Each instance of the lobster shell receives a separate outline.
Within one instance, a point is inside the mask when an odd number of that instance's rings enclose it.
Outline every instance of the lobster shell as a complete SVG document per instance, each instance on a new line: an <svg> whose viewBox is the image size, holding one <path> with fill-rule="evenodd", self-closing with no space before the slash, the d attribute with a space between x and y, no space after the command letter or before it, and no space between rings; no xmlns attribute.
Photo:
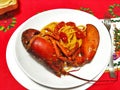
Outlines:
<svg viewBox="0 0 120 90"><path fill-rule="evenodd" d="M61 60L62 59L68 60L69 58L66 53L66 57L64 58L61 57L62 58L58 57L59 53L57 55L56 52L55 45L44 38L45 37L40 36L40 31L33 29L29 29L25 31L22 34L22 41L23 45L27 51L38 58L39 58L46 63L46 65L52 69L56 74L56 75L60 77L61 75L62 74L67 75L65 74L70 74L64 70L64 63L65 65L64 61ZM71 60L71 65L74 64L73 66L79 66L89 62L93 59L96 53L99 43L99 39L100 39L98 30L97 29L94 25L90 24L87 24L86 27L87 27L86 30L86 35L82 40L82 46L79 48L74 51L77 51L73 53L72 57L74 57L75 61L73 60ZM61 46L58 45L60 44L57 44L59 47L60 48L62 49ZM79 56L79 53L81 53L81 56ZM57 50L58 52L62 50Z"/></svg>

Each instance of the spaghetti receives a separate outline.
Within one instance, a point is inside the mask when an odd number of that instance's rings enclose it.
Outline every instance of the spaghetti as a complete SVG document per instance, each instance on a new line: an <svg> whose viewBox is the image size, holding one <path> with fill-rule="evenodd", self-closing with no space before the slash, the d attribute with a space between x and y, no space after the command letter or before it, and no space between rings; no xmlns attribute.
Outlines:
<svg viewBox="0 0 120 90"><path fill-rule="evenodd" d="M48 35L53 36L54 33L59 39L59 43L64 47L70 50L74 48L77 42L79 44L79 48L82 44L82 38L83 38L85 34L86 26L82 25L76 26L75 23L71 22L66 22L68 23L62 22L52 22L50 23L44 27L41 31L41 35L44 36ZM59 30L56 30L57 29Z"/></svg>

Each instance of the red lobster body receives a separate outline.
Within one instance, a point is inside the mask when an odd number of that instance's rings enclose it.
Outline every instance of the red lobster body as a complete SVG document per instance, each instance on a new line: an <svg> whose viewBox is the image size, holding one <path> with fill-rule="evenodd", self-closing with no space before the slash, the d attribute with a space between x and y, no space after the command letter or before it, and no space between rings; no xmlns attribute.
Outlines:
<svg viewBox="0 0 120 90"><path fill-rule="evenodd" d="M50 59L54 61L56 60L55 51L51 43L50 43L44 39L40 37L36 37L36 39L35 37L32 43L31 44L31 48L30 46L29 51L33 53L33 54L37 54L35 55L42 58L41 59L45 60L43 59L50 60Z"/></svg>
<svg viewBox="0 0 120 90"><path fill-rule="evenodd" d="M60 76L62 74L59 72L65 73L65 71L63 69L63 62L57 59L57 57L54 49L52 44L47 41L44 39L38 36L39 37L35 37L32 43L31 44L31 45L28 51L33 54L37 57L45 61L45 62L48 66L54 70L57 76Z"/></svg>
<svg viewBox="0 0 120 90"><path fill-rule="evenodd" d="M68 65L72 66L72 65L76 67L76 66L80 66L84 64L89 61L90 62L93 58L97 50L97 49L99 42L99 34L96 27L90 24L87 24L86 35L83 39L83 42L81 47L77 47L78 46L76 43L76 46L74 49L69 52L65 51L67 50L59 44L57 40L55 43L55 40L51 37L49 37L49 40L47 40L39 35L41 33L37 30L31 29L29 29L23 32L22 37L22 42L27 51L38 58L39 58L45 62L47 66L48 66L55 72L57 76L61 76L61 74L65 75L68 74L64 69L65 64L67 63ZM57 33L56 31L55 33ZM80 54L82 55L79 55ZM66 57L63 57L64 56ZM66 63L65 62L66 60Z"/></svg>

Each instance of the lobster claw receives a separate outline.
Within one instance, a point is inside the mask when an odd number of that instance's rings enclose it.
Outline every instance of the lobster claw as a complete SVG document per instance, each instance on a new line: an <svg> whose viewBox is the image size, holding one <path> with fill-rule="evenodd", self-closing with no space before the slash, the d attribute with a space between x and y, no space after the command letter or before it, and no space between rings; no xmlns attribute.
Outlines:
<svg viewBox="0 0 120 90"><path fill-rule="evenodd" d="M98 47L100 38L99 35L99 33L96 27L91 24L87 24L86 27L87 25L86 34L87 34L85 38L84 38L82 43L81 50L83 57L87 60L85 61L90 62L93 58L94 57Z"/></svg>

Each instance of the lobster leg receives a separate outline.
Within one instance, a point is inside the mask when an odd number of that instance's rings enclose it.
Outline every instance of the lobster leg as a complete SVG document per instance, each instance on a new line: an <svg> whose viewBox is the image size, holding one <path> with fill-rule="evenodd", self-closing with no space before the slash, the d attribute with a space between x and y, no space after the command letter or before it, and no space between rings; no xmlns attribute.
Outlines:
<svg viewBox="0 0 120 90"><path fill-rule="evenodd" d="M68 52L69 57L70 56L74 54L79 47L79 45L77 41L75 47Z"/></svg>
<svg viewBox="0 0 120 90"><path fill-rule="evenodd" d="M49 37L49 38L51 41L55 50L57 57L62 56L60 54L60 50L58 48L56 44L56 42L53 38Z"/></svg>
<svg viewBox="0 0 120 90"><path fill-rule="evenodd" d="M67 53L67 51L63 46L58 43L60 42L56 42L56 43L63 53L66 57L70 56L68 54L69 50Z"/></svg>

